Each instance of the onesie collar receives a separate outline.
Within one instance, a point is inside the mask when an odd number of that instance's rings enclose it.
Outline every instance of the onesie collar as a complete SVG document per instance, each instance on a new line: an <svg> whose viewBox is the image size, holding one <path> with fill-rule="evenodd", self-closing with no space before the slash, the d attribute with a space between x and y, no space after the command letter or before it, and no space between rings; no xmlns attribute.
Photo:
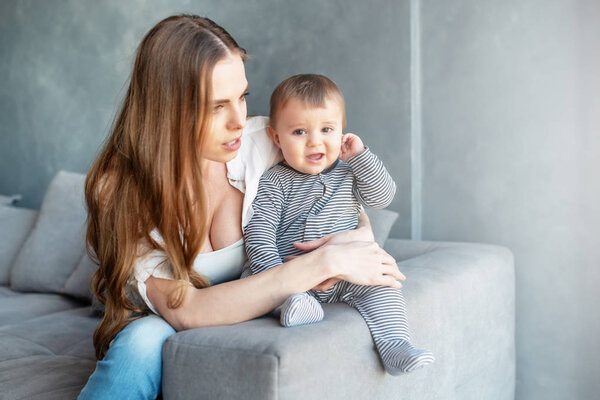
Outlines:
<svg viewBox="0 0 600 400"><path fill-rule="evenodd" d="M339 164L340 160L341 159L336 159L330 166L325 169L320 173L316 175L325 175L332 171ZM314 175L316 174L308 174L297 170L284 162L286 161L282 161L278 164L293 171L299 174L306 175Z"/></svg>

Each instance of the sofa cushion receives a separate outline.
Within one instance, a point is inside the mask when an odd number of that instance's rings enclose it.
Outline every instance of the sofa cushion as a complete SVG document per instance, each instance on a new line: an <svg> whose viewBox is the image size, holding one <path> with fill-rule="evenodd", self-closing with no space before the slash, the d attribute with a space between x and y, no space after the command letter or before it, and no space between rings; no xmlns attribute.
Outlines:
<svg viewBox="0 0 600 400"><path fill-rule="evenodd" d="M36 293L21 293L13 291L6 287L0 287L0 327L21 322L26 320L77 307L81 307L82 303L64 296L56 294Z"/></svg>
<svg viewBox="0 0 600 400"><path fill-rule="evenodd" d="M10 268L18 252L21 248L27 236L30 232L33 226L37 216L37 211L15 207L4 203L0 205L0 285L4 285L8 284L10 275Z"/></svg>
<svg viewBox="0 0 600 400"><path fill-rule="evenodd" d="M89 257L85 251L76 268L68 278L62 292L71 296L91 302L93 298L90 288L91 277L98 267Z"/></svg>
<svg viewBox="0 0 600 400"><path fill-rule="evenodd" d="M81 174L60 171L51 182L42 203L36 223L31 233L23 245L15 259L12 267L10 281L13 290L62 293L67 280L80 261L84 252L84 237L86 213L83 189L85 176Z"/></svg>
<svg viewBox="0 0 600 400"><path fill-rule="evenodd" d="M29 320L22 323L0 328L0 397L8 399L75 399L95 367L95 361L92 338L98 319L88 317L90 308L86 307L61 312Z"/></svg>
<svg viewBox="0 0 600 400"><path fill-rule="evenodd" d="M63 356L45 355L47 356L33 356L0 362L0 388L3 392L3 399L10 400L24 399L33 400L53 400L76 399L95 367L95 361Z"/></svg>
<svg viewBox="0 0 600 400"><path fill-rule="evenodd" d="M375 240L381 247L383 247L390 234L391 229L399 215L397 212L385 209L369 209L365 208L366 213L369 218L373 232Z"/></svg>

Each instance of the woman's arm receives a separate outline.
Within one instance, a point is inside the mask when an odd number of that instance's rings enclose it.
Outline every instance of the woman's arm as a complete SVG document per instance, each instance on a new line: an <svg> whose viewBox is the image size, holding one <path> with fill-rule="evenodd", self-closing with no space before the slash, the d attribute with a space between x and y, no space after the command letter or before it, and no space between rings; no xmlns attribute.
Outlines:
<svg viewBox="0 0 600 400"><path fill-rule="evenodd" d="M176 309L167 308L167 297L179 282L152 277L146 280L147 294L151 302L165 320L177 330L182 330L209 326L234 324L261 316L283 303L290 295L306 291L331 278L342 279L356 284L401 287L399 280L405 279L397 267L393 258L374 243L362 242L353 242L341 244L328 244L313 251L256 275L202 289L189 287L182 305Z"/></svg>

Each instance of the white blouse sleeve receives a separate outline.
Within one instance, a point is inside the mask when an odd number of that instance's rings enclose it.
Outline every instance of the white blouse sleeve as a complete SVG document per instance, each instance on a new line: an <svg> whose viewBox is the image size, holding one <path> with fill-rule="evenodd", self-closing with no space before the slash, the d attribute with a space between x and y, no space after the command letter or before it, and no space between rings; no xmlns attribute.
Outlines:
<svg viewBox="0 0 600 400"><path fill-rule="evenodd" d="M137 291L139 297L145 304L149 310L158 315L160 315L147 296L147 290L145 282L151 276L164 279L173 279L171 267L166 255L163 251L156 249L149 250L147 245L140 243L138 246L138 252L139 256L135 259L132 273L128 283L131 290ZM153 239L160 243L164 241L158 232L155 230L150 233Z"/></svg>

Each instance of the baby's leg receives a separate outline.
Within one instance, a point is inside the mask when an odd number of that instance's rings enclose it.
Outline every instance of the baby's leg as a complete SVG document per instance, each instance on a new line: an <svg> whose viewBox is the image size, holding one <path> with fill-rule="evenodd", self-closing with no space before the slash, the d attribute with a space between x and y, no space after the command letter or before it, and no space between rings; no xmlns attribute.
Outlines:
<svg viewBox="0 0 600 400"><path fill-rule="evenodd" d="M287 327L314 323L322 320L324 316L324 311L318 300L305 292L290 296L280 307L280 322L282 326Z"/></svg>
<svg viewBox="0 0 600 400"><path fill-rule="evenodd" d="M435 360L433 355L430 351L416 348L410 343L410 338L405 303L401 290L382 286L362 286L349 284L347 291L341 298L344 302L357 309L366 321L381 359L387 372L393 375L410 372L418 368L431 363Z"/></svg>

